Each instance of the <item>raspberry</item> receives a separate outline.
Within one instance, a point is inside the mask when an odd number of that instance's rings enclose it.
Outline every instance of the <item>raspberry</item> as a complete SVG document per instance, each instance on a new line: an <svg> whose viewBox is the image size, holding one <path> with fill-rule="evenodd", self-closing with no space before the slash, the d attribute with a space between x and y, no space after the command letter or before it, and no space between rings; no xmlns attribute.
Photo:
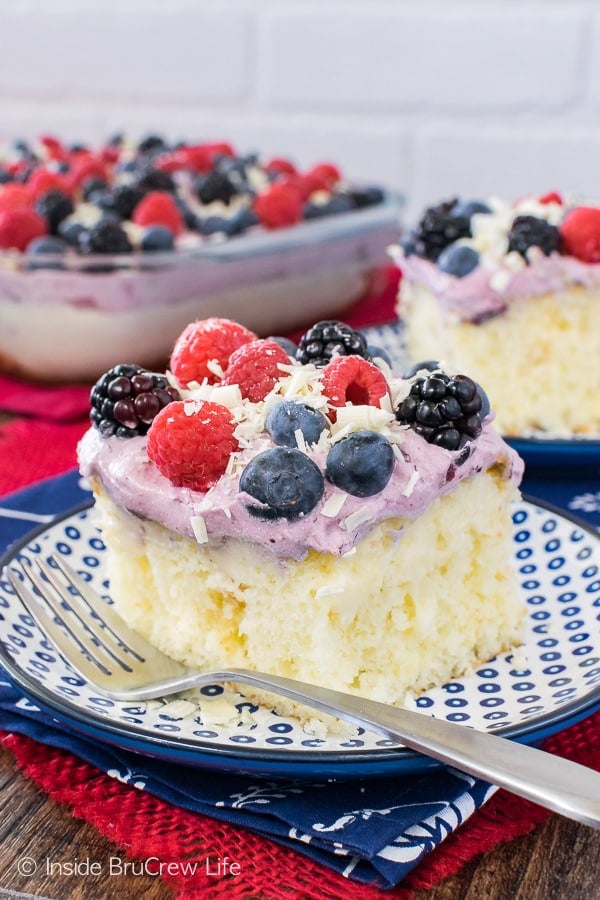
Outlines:
<svg viewBox="0 0 600 900"><path fill-rule="evenodd" d="M541 204L545 205L553 203L558 204L562 206L563 200L560 194L554 191L546 194L540 197L538 201Z"/></svg>
<svg viewBox="0 0 600 900"><path fill-rule="evenodd" d="M60 141L60 140L53 136L49 135L43 135L39 138L39 142L45 147L48 157L55 160L64 161L67 157L67 152Z"/></svg>
<svg viewBox="0 0 600 900"><path fill-rule="evenodd" d="M314 166L306 173L307 176L317 179L322 179L327 185L330 188L341 180L341 172L333 163L322 163Z"/></svg>
<svg viewBox="0 0 600 900"><path fill-rule="evenodd" d="M265 168L268 172L272 172L284 175L295 175L297 171L296 167L291 162L286 159L277 157L271 159L266 163Z"/></svg>
<svg viewBox="0 0 600 900"><path fill-rule="evenodd" d="M220 379L209 367L208 363L215 360L223 371L227 368L230 356L241 345L257 339L256 335L241 325L227 319L214 317L194 322L187 326L176 341L170 360L170 369L180 384L185 385L195 381L200 383L205 377L210 384Z"/></svg>
<svg viewBox="0 0 600 900"><path fill-rule="evenodd" d="M347 404L381 406L381 399L389 393L387 381L381 370L372 363L359 356L337 356L323 368L322 380L323 390L330 406L341 407Z"/></svg>
<svg viewBox="0 0 600 900"><path fill-rule="evenodd" d="M165 191L151 191L137 204L133 212L132 219L137 225L146 226L163 225L171 230L176 235L180 234L183 228L183 222L181 214L171 194Z"/></svg>
<svg viewBox="0 0 600 900"><path fill-rule="evenodd" d="M235 425L228 409L220 404L204 401L174 401L158 413L148 431L147 454L163 475L176 486L204 492L225 472L230 456L239 446L234 434Z"/></svg>
<svg viewBox="0 0 600 900"><path fill-rule="evenodd" d="M86 181L93 178L96 178L107 183L109 179L108 175L107 166L99 159L86 152L79 152L74 154L69 175L69 182L72 190L76 190Z"/></svg>
<svg viewBox="0 0 600 900"><path fill-rule="evenodd" d="M31 198L25 185L17 183L6 183L0 190L0 210L26 209L32 206Z"/></svg>
<svg viewBox="0 0 600 900"><path fill-rule="evenodd" d="M8 209L0 212L0 247L6 249L13 249L24 251L29 243L35 239L44 236L47 232L47 226L45 220L31 209Z"/></svg>
<svg viewBox="0 0 600 900"><path fill-rule="evenodd" d="M34 201L51 191L59 191L64 195L71 196L71 189L69 183L66 178L58 173L47 170L48 169L40 168L33 172L28 181L26 186L28 194Z"/></svg>
<svg viewBox="0 0 600 900"><path fill-rule="evenodd" d="M253 341L244 344L234 351L230 357L228 366L223 376L222 383L227 385L238 384L243 396L253 402L258 402L264 399L282 375L281 364L291 364L290 358L282 347L273 340L267 339Z"/></svg>
<svg viewBox="0 0 600 900"><path fill-rule="evenodd" d="M281 183L275 183L263 193L256 197L253 208L261 223L266 228L275 229L298 223L302 218L302 199L299 191L292 185Z"/></svg>
<svg viewBox="0 0 600 900"><path fill-rule="evenodd" d="M586 262L593 263L600 262L600 209L592 207L577 207L570 212L559 227L562 238L562 246L563 252Z"/></svg>
<svg viewBox="0 0 600 900"><path fill-rule="evenodd" d="M198 145L186 146L174 151L162 154L156 162L156 167L164 171L171 172L183 169L188 169L200 173L208 173L212 168L216 156L234 156L235 152L232 146L225 142L217 142Z"/></svg>

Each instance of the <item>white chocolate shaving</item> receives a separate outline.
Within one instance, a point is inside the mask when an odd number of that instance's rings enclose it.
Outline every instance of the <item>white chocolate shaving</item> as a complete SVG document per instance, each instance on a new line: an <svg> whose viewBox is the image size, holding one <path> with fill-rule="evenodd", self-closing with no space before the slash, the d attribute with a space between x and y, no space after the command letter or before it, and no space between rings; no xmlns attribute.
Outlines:
<svg viewBox="0 0 600 900"><path fill-rule="evenodd" d="M341 524L347 531L351 531L357 528L371 519L371 511L366 507L362 507L343 520Z"/></svg>
<svg viewBox="0 0 600 900"><path fill-rule="evenodd" d="M208 542L208 535L205 521L202 516L192 516L190 522L196 541L200 544Z"/></svg>
<svg viewBox="0 0 600 900"><path fill-rule="evenodd" d="M348 495L340 492L338 493L332 493L323 504L321 511L322 515L333 518L337 516L346 501Z"/></svg>

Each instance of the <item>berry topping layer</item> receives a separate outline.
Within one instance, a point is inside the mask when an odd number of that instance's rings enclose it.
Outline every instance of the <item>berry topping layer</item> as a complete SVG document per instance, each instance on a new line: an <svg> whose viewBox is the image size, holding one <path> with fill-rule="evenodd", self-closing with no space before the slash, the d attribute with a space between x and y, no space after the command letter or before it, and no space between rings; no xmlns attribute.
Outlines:
<svg viewBox="0 0 600 900"><path fill-rule="evenodd" d="M99 147L69 145L49 135L34 142L17 141L0 153L0 249L24 254L34 268L45 266L44 256L86 256L90 254L127 255L134 252L151 253L189 249L207 242L227 240L251 232L284 228L306 221L376 206L385 200L384 191L376 186L359 186L349 182L335 165L324 162L301 171L290 160L261 158L256 154L240 154L227 142L169 144L161 136L151 135L135 144L118 135Z"/></svg>
<svg viewBox="0 0 600 900"><path fill-rule="evenodd" d="M404 518L414 518L462 480L494 465L517 484L522 476L522 462L497 434L485 392L467 376L443 371L434 361L423 362L402 376L395 376L376 348L369 347L362 335L339 321L319 322L296 345L279 337L263 339L227 319L214 318L191 323L176 342L167 374L148 373L133 365L117 365L99 379L92 391L91 427L78 448L82 474L98 478L115 502L138 515L155 520L180 533L203 541L231 536L255 542L276 556L303 559L311 549L341 555L352 552L353 546L383 519L397 518L400 535Z"/></svg>
<svg viewBox="0 0 600 900"><path fill-rule="evenodd" d="M427 209L416 226L392 252L405 278L404 289L410 290L410 283L422 284L429 288L449 314L460 320L477 322L501 313L514 298L559 291L571 285L600 289L600 208L575 204L564 200L556 191L540 197L526 197L510 204L494 198L487 201L452 199Z"/></svg>

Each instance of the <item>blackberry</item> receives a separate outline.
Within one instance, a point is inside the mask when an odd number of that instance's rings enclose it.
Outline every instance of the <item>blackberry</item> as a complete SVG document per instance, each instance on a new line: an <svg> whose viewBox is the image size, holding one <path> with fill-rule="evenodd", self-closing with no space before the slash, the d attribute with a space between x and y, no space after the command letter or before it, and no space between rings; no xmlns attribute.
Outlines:
<svg viewBox="0 0 600 900"><path fill-rule="evenodd" d="M145 193L146 192L158 190L172 192L176 191L176 184L171 174L165 171L149 166L143 169L135 179L134 186L138 189Z"/></svg>
<svg viewBox="0 0 600 900"><path fill-rule="evenodd" d="M103 436L114 436L122 438L128 438L138 435L145 435L159 411L173 401L181 399L178 391L170 385L164 376L151 373L136 365L121 364L112 368L100 377L92 389L90 396L91 409L90 420Z"/></svg>
<svg viewBox="0 0 600 900"><path fill-rule="evenodd" d="M342 356L357 355L371 362L371 357L368 351L366 340L362 334L341 321L335 320L324 320L313 325L301 338L296 354L296 359L303 364L311 363L318 367L325 367L334 356Z"/></svg>
<svg viewBox="0 0 600 900"><path fill-rule="evenodd" d="M144 137L138 144L137 149L138 153L145 155L154 155L162 152L168 149L167 143L161 135L151 134Z"/></svg>
<svg viewBox="0 0 600 900"><path fill-rule="evenodd" d="M107 218L99 220L90 230L79 234L79 251L84 254L120 254L132 252L133 247L126 233L119 223Z"/></svg>
<svg viewBox="0 0 600 900"><path fill-rule="evenodd" d="M61 222L74 212L74 207L72 201L66 194L59 190L51 190L41 196L37 201L35 205L35 211L47 221L49 230L52 235L57 235Z"/></svg>
<svg viewBox="0 0 600 900"><path fill-rule="evenodd" d="M354 187L349 190L349 194L355 207L359 209L365 208L371 206L378 205L384 202L386 198L385 192L380 187L374 186L366 187Z"/></svg>
<svg viewBox="0 0 600 900"><path fill-rule="evenodd" d="M453 211L457 204L456 198L427 209L417 227L411 234L412 241L417 255L435 262L443 250L449 245L462 238L471 237L471 231L469 218L463 215L456 215Z"/></svg>
<svg viewBox="0 0 600 900"><path fill-rule="evenodd" d="M138 187L131 185L121 185L111 189L103 191L93 195L92 200L106 212L116 213L121 219L131 219L134 209L144 196L144 191Z"/></svg>
<svg viewBox="0 0 600 900"><path fill-rule="evenodd" d="M449 450L461 449L481 432L483 403L481 388L473 380L464 375L449 376L442 371L436 371L425 377L417 377L412 383L409 394L399 405L396 411L396 418L400 423L408 425L429 442Z"/></svg>
<svg viewBox="0 0 600 900"><path fill-rule="evenodd" d="M527 252L531 246L539 247L546 256L560 249L561 236L558 228L545 220L534 216L524 215L515 217L508 235L508 252L516 251L527 261Z"/></svg>
<svg viewBox="0 0 600 900"><path fill-rule="evenodd" d="M195 186L196 195L202 204L209 204L215 201L220 201L228 205L233 197L238 193L237 189L228 176L228 175L218 171L212 171L207 175L198 179Z"/></svg>

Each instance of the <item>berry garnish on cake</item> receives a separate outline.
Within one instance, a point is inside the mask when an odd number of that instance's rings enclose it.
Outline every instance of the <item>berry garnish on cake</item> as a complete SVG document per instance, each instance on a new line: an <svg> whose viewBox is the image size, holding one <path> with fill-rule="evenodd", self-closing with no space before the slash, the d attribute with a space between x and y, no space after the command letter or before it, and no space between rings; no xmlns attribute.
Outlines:
<svg viewBox="0 0 600 900"><path fill-rule="evenodd" d="M190 323L175 343L166 375L149 373L134 365L115 366L100 379L92 391L91 422L104 438L144 437L148 461L173 485L211 496L211 489L234 491L241 496L241 511L257 520L297 522L312 513L326 516L336 495L341 508L352 498L370 498L385 493L395 471L404 490L427 443L441 449L446 473L464 463L490 409L483 406L484 392L468 376L447 374L435 363L431 372L420 371L411 377L394 376L385 362L379 367L370 355L364 335L336 319L317 323L303 334L298 344L259 338L238 323L218 317Z"/></svg>
<svg viewBox="0 0 600 900"><path fill-rule="evenodd" d="M0 249L27 253L34 240L48 234L64 239L66 254L120 254L168 252L173 249L188 249L208 242L228 240L253 231L280 229L325 216L333 216L382 204L386 198L381 187L354 185L331 163L320 163L304 171L282 157L264 161L256 154L239 154L229 142L178 143L175 147L156 134L135 143L121 138L98 146L68 145L55 137L44 136L34 143L16 142L0 153Z"/></svg>

